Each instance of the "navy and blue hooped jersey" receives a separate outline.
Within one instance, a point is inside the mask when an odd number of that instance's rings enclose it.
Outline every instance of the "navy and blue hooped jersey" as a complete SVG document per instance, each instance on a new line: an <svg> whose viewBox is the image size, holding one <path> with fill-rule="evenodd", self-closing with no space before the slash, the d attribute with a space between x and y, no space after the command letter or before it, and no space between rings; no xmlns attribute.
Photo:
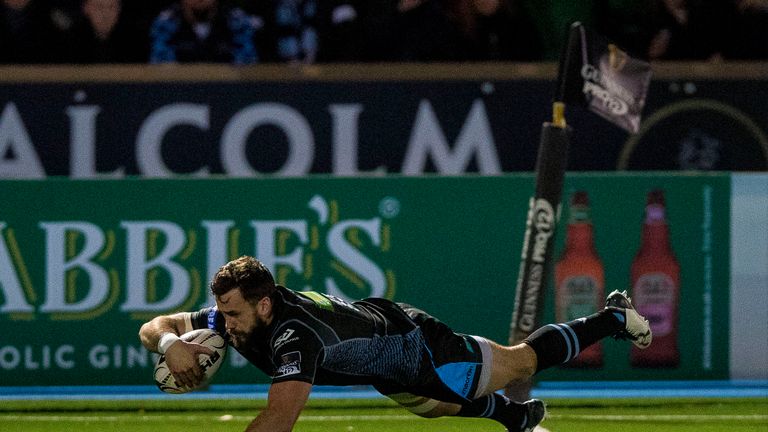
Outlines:
<svg viewBox="0 0 768 432"><path fill-rule="evenodd" d="M180 5L175 4L160 13L152 24L150 32L150 63L187 62L205 62L243 64L253 64L261 61L259 50L256 45L257 36L263 29L263 19L246 13L238 8L223 8L217 13L212 21L192 24L186 21Z"/></svg>
<svg viewBox="0 0 768 432"><path fill-rule="evenodd" d="M238 349L244 357L272 378L273 383L295 380L321 385L372 385L386 394L406 389L415 394L420 394L445 400L447 396L467 400L475 390L482 365L482 356L474 338L455 333L447 326L424 312L410 306L376 298L351 303L333 296L314 292L296 292L279 285L273 303L273 320L268 327L256 331L247 345ZM223 315L214 306L192 313L193 328L210 328L226 335Z"/></svg>

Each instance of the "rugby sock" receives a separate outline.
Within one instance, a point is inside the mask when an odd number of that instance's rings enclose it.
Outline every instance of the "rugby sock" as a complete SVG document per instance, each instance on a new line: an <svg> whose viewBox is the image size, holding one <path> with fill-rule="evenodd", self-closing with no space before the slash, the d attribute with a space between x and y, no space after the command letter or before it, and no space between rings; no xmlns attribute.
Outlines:
<svg viewBox="0 0 768 432"><path fill-rule="evenodd" d="M463 404L460 410L456 415L461 417L488 418L495 420L501 423L511 431L520 430L527 420L527 411L524 404L515 402L501 394L495 393L487 395Z"/></svg>
<svg viewBox="0 0 768 432"><path fill-rule="evenodd" d="M568 361L574 358L584 349L602 339L624 329L625 321L625 316L622 309L612 307L608 307L595 314L562 324L549 324L534 331L524 342L533 348L537 355L537 372Z"/></svg>

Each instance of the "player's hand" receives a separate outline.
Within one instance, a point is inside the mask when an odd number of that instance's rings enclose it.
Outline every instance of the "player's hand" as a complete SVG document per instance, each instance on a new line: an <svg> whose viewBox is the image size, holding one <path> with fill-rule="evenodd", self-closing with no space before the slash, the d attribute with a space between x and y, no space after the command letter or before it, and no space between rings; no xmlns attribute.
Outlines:
<svg viewBox="0 0 768 432"><path fill-rule="evenodd" d="M204 374L198 360L199 355L212 355L214 352L209 348L199 344L186 342L182 340L178 340L169 347L165 353L167 365L177 384L191 389L200 384L204 378Z"/></svg>

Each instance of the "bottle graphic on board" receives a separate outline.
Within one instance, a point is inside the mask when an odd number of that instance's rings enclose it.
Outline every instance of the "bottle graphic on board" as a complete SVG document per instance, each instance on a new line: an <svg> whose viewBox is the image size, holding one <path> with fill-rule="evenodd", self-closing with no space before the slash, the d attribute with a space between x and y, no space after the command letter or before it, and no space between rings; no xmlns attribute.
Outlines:
<svg viewBox="0 0 768 432"><path fill-rule="evenodd" d="M673 368L679 366L678 331L678 311L680 292L680 267L671 247L669 229L666 218L664 191L656 189L648 193L644 222L642 227L641 244L631 266L632 302L637 311L649 320L653 336L653 342L645 351L632 347L630 354L630 364L635 367L662 368Z"/></svg>
<svg viewBox="0 0 768 432"><path fill-rule="evenodd" d="M578 191L571 197L570 213L563 253L555 265L555 310L557 322L565 322L593 314L602 308L604 301L604 269L594 244L593 229L587 192ZM598 342L583 351L574 359L565 366L571 367L595 368L603 366L603 355L602 344Z"/></svg>

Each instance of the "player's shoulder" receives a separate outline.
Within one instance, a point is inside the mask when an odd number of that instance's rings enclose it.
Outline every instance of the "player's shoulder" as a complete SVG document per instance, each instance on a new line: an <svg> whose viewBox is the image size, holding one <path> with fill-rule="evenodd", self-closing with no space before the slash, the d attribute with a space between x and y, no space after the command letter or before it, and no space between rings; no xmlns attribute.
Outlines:
<svg viewBox="0 0 768 432"><path fill-rule="evenodd" d="M340 308L342 309L349 308L355 308L354 303L330 294L313 291L295 291L278 285L278 292L286 304L306 310L312 308L333 312Z"/></svg>
<svg viewBox="0 0 768 432"><path fill-rule="evenodd" d="M304 316L313 314L317 308L333 311L333 306L330 300L324 295L316 292L308 291L295 291L278 284L275 299L275 306L280 314L287 319L302 319Z"/></svg>
<svg viewBox="0 0 768 432"><path fill-rule="evenodd" d="M189 314L191 324L193 329L200 329L204 328L216 330L222 333L224 329L224 319L222 315L218 310L216 306L212 306L208 307L205 307Z"/></svg>

